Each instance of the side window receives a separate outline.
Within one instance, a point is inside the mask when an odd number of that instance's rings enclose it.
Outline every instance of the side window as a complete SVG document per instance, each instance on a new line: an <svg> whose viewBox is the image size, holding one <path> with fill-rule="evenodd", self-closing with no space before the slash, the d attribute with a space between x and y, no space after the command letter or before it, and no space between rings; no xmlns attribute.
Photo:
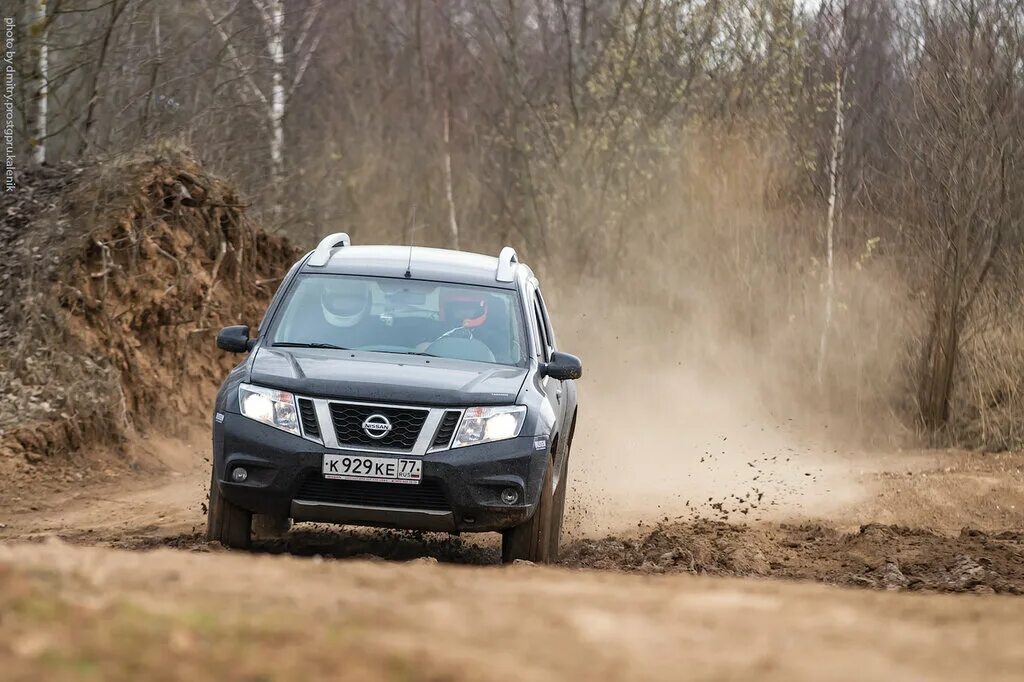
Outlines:
<svg viewBox="0 0 1024 682"><path fill-rule="evenodd" d="M525 322L528 333L528 340L529 352L533 357L538 357L543 361L543 350L541 346L543 345L535 302L535 287L529 282L526 287L525 294L523 302L525 310Z"/></svg>
<svg viewBox="0 0 1024 682"><path fill-rule="evenodd" d="M545 332L549 347L552 351L557 350L557 346L555 337L546 306L542 295L538 288L535 293L539 303L541 314L541 318L544 324Z"/></svg>
<svg viewBox="0 0 1024 682"><path fill-rule="evenodd" d="M541 302L535 293L533 307L536 324L538 331L538 339L541 345L541 357L544 362L548 361L552 350L552 346L544 316Z"/></svg>

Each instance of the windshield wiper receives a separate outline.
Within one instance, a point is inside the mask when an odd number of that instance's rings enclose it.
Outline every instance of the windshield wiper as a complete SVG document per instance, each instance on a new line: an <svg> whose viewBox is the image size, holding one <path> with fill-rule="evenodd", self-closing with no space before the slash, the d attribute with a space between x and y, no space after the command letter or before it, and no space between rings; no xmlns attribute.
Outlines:
<svg viewBox="0 0 1024 682"><path fill-rule="evenodd" d="M385 350L371 349L365 349L369 352L412 355L416 356L437 357L444 357L426 352L411 351Z"/></svg>
<svg viewBox="0 0 1024 682"><path fill-rule="evenodd" d="M307 343L303 342L276 342L271 346L276 347L309 348L326 349L347 350L351 349L328 343L312 342Z"/></svg>

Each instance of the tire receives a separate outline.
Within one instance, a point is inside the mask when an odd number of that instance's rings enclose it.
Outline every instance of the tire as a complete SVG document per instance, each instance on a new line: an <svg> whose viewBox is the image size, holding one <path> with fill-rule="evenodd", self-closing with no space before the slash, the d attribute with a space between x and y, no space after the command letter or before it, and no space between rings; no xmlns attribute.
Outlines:
<svg viewBox="0 0 1024 682"><path fill-rule="evenodd" d="M251 543L252 529L252 513L232 503L221 496L214 474L211 471L211 479L209 495L207 530L207 541L218 541L226 547L237 549L248 549Z"/></svg>
<svg viewBox="0 0 1024 682"><path fill-rule="evenodd" d="M539 503L532 517L521 525L502 531L502 563L511 563L516 560L524 560L536 563L549 563L551 519L553 504L553 462L549 456L545 471Z"/></svg>
<svg viewBox="0 0 1024 682"><path fill-rule="evenodd" d="M262 514L254 514L252 520L252 526L253 534L257 540L276 539L280 539L286 536L291 527L292 520L285 516L274 516Z"/></svg>
<svg viewBox="0 0 1024 682"><path fill-rule="evenodd" d="M564 514L568 483L568 470L569 452L567 451L562 463L558 486L553 493L553 501L550 522L548 560L550 564L558 561L560 548Z"/></svg>
<svg viewBox="0 0 1024 682"><path fill-rule="evenodd" d="M554 493L550 532L548 561L552 563L557 562L559 558L565 507L568 485L569 462L576 423L576 414L574 413L566 445L559 478L558 486Z"/></svg>

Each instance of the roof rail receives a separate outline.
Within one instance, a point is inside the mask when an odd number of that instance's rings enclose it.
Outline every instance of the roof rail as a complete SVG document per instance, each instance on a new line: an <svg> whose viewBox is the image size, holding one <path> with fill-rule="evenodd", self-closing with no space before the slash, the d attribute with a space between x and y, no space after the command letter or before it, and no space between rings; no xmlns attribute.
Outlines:
<svg viewBox="0 0 1024 682"><path fill-rule="evenodd" d="M513 265L518 264L519 260L516 252L514 248L510 246L505 246L500 252L498 258L498 264L496 272L496 281L505 282L513 282Z"/></svg>
<svg viewBox="0 0 1024 682"><path fill-rule="evenodd" d="M327 236L322 239L308 260L307 265L318 267L323 267L328 263L333 253L333 249L339 247L346 247L351 245L351 241L347 233L338 232Z"/></svg>

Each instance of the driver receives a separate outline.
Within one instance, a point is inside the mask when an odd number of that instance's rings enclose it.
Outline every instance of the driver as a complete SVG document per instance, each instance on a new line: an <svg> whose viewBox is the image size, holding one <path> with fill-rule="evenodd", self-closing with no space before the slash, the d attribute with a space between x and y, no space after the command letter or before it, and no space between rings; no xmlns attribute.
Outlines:
<svg viewBox="0 0 1024 682"><path fill-rule="evenodd" d="M371 295L368 283L360 280L341 277L333 277L324 284L321 294L321 306L325 320L334 327L349 328L356 326L367 316L371 307Z"/></svg>
<svg viewBox="0 0 1024 682"><path fill-rule="evenodd" d="M488 308L486 295L463 291L455 291L442 289L440 304L440 320L454 326L451 331L464 328L469 329L470 338L472 335L472 330L480 327L487 322Z"/></svg>

